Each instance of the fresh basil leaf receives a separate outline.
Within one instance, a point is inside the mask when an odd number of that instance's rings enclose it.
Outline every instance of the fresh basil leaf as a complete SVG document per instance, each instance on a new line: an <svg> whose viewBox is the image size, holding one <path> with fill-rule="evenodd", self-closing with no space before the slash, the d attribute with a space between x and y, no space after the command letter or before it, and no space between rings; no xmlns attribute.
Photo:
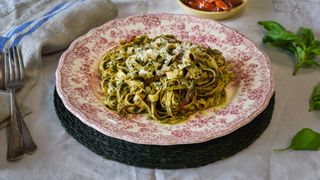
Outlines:
<svg viewBox="0 0 320 180"><path fill-rule="evenodd" d="M300 27L298 31L297 32L297 36L301 38L304 41L305 45L305 46L309 47L311 44L315 39L314 34L312 30L308 28Z"/></svg>
<svg viewBox="0 0 320 180"><path fill-rule="evenodd" d="M287 31L273 31L275 30L267 32L263 39L263 42L266 43L273 43L282 42L280 43L287 42L295 42L299 44L303 44L304 42L302 40L292 33Z"/></svg>
<svg viewBox="0 0 320 180"><path fill-rule="evenodd" d="M307 59L303 62L302 66L304 67L319 66L320 68L320 64L312 59Z"/></svg>
<svg viewBox="0 0 320 180"><path fill-rule="evenodd" d="M272 46L279 47L283 48L293 53L295 52L295 44L298 44L303 45L304 43L304 41L302 40L292 32L288 31L282 26L278 23L273 21L261 21L257 23L261 25L268 31L263 38L263 43L268 43L272 45Z"/></svg>
<svg viewBox="0 0 320 180"><path fill-rule="evenodd" d="M310 104L309 111L320 110L320 81L314 88L312 94L310 98Z"/></svg>
<svg viewBox="0 0 320 180"><path fill-rule="evenodd" d="M319 110L320 108L320 97L317 101L313 102L310 106L310 111L317 110Z"/></svg>
<svg viewBox="0 0 320 180"><path fill-rule="evenodd" d="M320 41L316 39L314 40L313 40L309 48L315 50L316 49L320 50Z"/></svg>
<svg viewBox="0 0 320 180"><path fill-rule="evenodd" d="M313 48L310 52L314 55L320 55L320 47L318 48Z"/></svg>
<svg viewBox="0 0 320 180"><path fill-rule="evenodd" d="M288 147L295 150L318 150L320 147L320 134L308 128L305 128L301 130L296 134L291 142L291 145Z"/></svg>
<svg viewBox="0 0 320 180"><path fill-rule="evenodd" d="M298 47L296 47L296 54L297 58L296 59L297 63L295 64L295 68L293 74L294 76L297 73L302 66L305 60L306 56L305 52L302 48Z"/></svg>
<svg viewBox="0 0 320 180"><path fill-rule="evenodd" d="M261 25L268 31L264 38L264 42L266 43L266 42L285 41L301 41L300 38L293 33L287 30L281 25L278 23L274 21L259 21L258 24Z"/></svg>
<svg viewBox="0 0 320 180"><path fill-rule="evenodd" d="M296 47L296 50L298 58L298 63L300 63L304 60L306 56L305 52L302 48L298 47Z"/></svg>
<svg viewBox="0 0 320 180"><path fill-rule="evenodd" d="M301 67L305 67L318 66L320 67L320 64L314 59L314 55L310 53L308 53L308 51L301 49L303 48L297 47L296 48L296 57L297 55L296 61L297 61L295 65L295 69L293 73L294 76L297 73Z"/></svg>
<svg viewBox="0 0 320 180"><path fill-rule="evenodd" d="M273 45L272 46L280 48L287 50L292 53L294 54L296 50L296 49L292 42L284 42L278 43L280 42L275 42L271 44Z"/></svg>
<svg viewBox="0 0 320 180"><path fill-rule="evenodd" d="M263 39L263 43L268 44L269 44L275 47L279 47L287 50L293 53L295 52L295 48L296 44L303 44L304 42L298 38L293 34L289 32L283 31L271 31L266 33Z"/></svg>
<svg viewBox="0 0 320 180"><path fill-rule="evenodd" d="M320 48L320 41L316 39L314 40L313 40L310 46L310 48L313 48L311 49L316 48Z"/></svg>
<svg viewBox="0 0 320 180"><path fill-rule="evenodd" d="M316 132L309 128L303 128L294 136L288 148L275 150L276 151L284 151L289 149L296 150L312 150L314 151L319 149L320 147L320 134Z"/></svg>
<svg viewBox="0 0 320 180"><path fill-rule="evenodd" d="M315 40L312 41L308 49L311 55L312 54L314 56L320 55L320 41L315 39Z"/></svg>
<svg viewBox="0 0 320 180"><path fill-rule="evenodd" d="M316 61L316 56L320 55L320 41L316 39L312 30L304 27L300 27L296 34L293 33L287 30L280 24L274 21L259 21L258 24L264 27L268 31L263 38L263 43L272 45L273 46L282 48L296 55L296 61L294 70L293 75L294 75L303 67L307 67L320 66L319 62Z"/></svg>
<svg viewBox="0 0 320 180"><path fill-rule="evenodd" d="M274 21L259 21L258 24L263 26L266 30L271 31L287 31L282 25Z"/></svg>

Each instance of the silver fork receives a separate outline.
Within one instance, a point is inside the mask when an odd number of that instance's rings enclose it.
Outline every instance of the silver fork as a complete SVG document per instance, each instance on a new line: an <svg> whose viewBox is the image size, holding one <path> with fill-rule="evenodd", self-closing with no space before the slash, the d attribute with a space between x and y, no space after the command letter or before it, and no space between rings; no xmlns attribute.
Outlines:
<svg viewBox="0 0 320 180"><path fill-rule="evenodd" d="M5 88L9 91L10 95L11 107L10 105L11 111L11 119L10 124L11 122L9 133L9 139L7 155L7 161L14 161L22 158L24 152L28 154L32 154L36 151L37 147L33 140L21 114L19 107L17 103L15 93L16 89L22 86L22 82L24 75L24 68L23 61L19 47L12 47L4 50Z"/></svg>

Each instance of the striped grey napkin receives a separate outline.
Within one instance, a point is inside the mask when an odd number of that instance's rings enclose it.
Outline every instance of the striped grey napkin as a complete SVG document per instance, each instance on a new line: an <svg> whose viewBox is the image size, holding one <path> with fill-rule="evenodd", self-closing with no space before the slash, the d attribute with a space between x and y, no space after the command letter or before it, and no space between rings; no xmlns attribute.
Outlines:
<svg viewBox="0 0 320 180"><path fill-rule="evenodd" d="M87 32L88 30L116 17L117 15L117 7L109 0L24 0L0 0L0 22L1 26L0 33L0 52L5 47L9 47L13 45L20 45L23 56L26 72L25 86L18 92L17 97L20 105L30 91L35 83L41 67L41 55L58 51L67 48L72 41L79 36ZM9 118L9 107L8 94L0 90L0 128L5 126L8 121L4 121Z"/></svg>

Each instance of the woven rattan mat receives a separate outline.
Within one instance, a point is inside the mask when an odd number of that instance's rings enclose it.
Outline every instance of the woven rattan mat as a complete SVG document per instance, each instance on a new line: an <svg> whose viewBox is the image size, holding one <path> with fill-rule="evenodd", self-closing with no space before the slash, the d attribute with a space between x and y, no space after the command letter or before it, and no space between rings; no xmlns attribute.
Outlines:
<svg viewBox="0 0 320 180"><path fill-rule="evenodd" d="M56 91L54 93L54 101L56 112L63 126L69 134L82 144L95 153L107 159L113 160L130 165L149 168L170 169L175 169L197 167L205 165L228 157L233 155L249 146L253 141L259 137L269 124L272 117L273 109L274 109L275 97L272 97L266 109L248 124L225 136L201 143L193 144L163 146L139 144L133 143L107 136L88 126L81 121L66 109Z"/></svg>

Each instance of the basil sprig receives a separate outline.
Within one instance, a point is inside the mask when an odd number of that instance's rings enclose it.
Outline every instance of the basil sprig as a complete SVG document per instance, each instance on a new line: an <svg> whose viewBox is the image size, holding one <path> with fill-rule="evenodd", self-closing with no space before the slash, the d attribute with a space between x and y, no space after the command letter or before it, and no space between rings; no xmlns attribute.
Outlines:
<svg viewBox="0 0 320 180"><path fill-rule="evenodd" d="M309 111L320 110L320 81L314 88L312 94L310 98L310 106Z"/></svg>
<svg viewBox="0 0 320 180"><path fill-rule="evenodd" d="M311 67L316 66L320 67L320 63L316 61L316 56L320 55L320 41L316 39L312 30L304 27L300 27L296 34L287 30L281 25L274 21L259 21L258 24L264 27L267 31L263 39L263 43L267 44L287 50L292 53L296 55L296 61L294 70L293 75L294 75L298 72L300 68L305 67Z"/></svg>
<svg viewBox="0 0 320 180"><path fill-rule="evenodd" d="M274 151L283 151L291 149L294 150L311 150L315 151L320 149L320 134L316 132L309 128L303 128L294 136L289 147L282 149L278 149Z"/></svg>

